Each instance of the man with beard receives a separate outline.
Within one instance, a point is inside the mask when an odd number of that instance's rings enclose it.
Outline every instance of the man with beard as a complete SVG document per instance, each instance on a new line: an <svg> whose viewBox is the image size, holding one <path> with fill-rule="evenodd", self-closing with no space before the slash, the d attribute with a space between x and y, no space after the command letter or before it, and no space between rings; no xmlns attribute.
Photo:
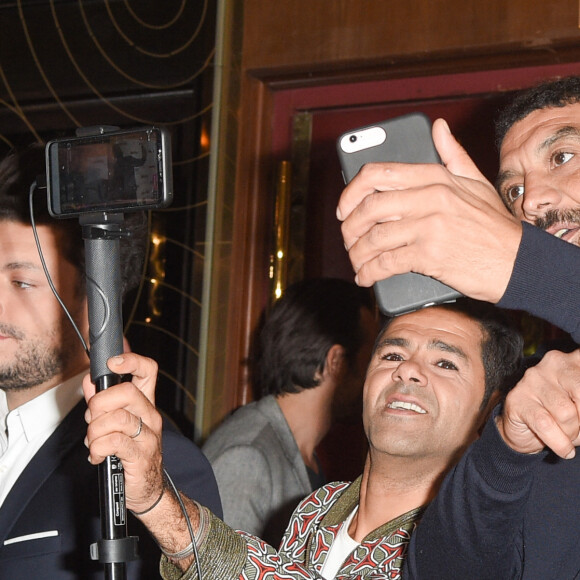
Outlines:
<svg viewBox="0 0 580 580"><path fill-rule="evenodd" d="M500 150L500 168L497 185L504 207L492 187L453 138L444 120L434 122L433 137L445 167L380 164L366 166L344 191L338 208L346 244L360 284L369 285L381 278L411 270L433 276L465 294L535 314L571 333L576 342L580 339L580 290L576 279L580 261L580 76L547 82L520 93L498 118L497 139ZM577 489L580 478L580 460L575 454L580 428L580 352L576 350L570 353L548 352L537 367L529 370L521 386L510 395L510 404L497 411L478 442L465 455L427 511L412 544L407 564L411 578L489 578L560 579L577 577L580 570L578 519L580 512Z"/></svg>
<svg viewBox="0 0 580 580"><path fill-rule="evenodd" d="M86 405L82 396L82 377L87 374L89 362L84 347L51 290L41 263L32 230L28 207L28 192L36 177L44 173L44 149L32 147L22 152L9 154L0 164L0 551L0 577L5 578L39 578L43 579L102 578L103 565L90 559L90 545L101 539L97 470L88 463L84 445ZM88 341L88 313L84 279L84 249L78 220L53 220L47 213L45 192L35 194L35 218L38 236L45 260L55 286L84 339ZM164 431L164 458L170 475L193 493L200 493L219 513L221 508L215 480L208 462L195 445L168 426ZM146 238L145 220L137 213L132 217L141 224L133 228L131 242L122 246L123 291L138 283ZM158 549L136 519L129 518L129 533L141 537L140 550L143 560L127 564L127 578L158 578Z"/></svg>
<svg viewBox="0 0 580 580"><path fill-rule="evenodd" d="M363 394L363 425L370 446L362 475L353 482L335 482L321 487L301 502L292 516L278 550L246 532L232 530L206 508L182 495L187 517L183 515L176 493L163 482L159 444L159 417L152 404L156 363L132 353L111 359L110 367L151 379L142 385L116 385L98 394L86 378L83 387L89 404L87 442L91 462L97 464L113 452L125 465L128 506L138 513L165 552L161 568L164 578L227 580L300 580L340 578L344 580L398 579L408 542L426 506L436 494L443 476L456 462L470 442L475 439L489 409L503 388L511 386L520 361L523 341L500 310L488 304L463 299L454 304L428 308L393 318L380 332L366 376ZM141 420L144 426L137 440L130 437Z"/></svg>

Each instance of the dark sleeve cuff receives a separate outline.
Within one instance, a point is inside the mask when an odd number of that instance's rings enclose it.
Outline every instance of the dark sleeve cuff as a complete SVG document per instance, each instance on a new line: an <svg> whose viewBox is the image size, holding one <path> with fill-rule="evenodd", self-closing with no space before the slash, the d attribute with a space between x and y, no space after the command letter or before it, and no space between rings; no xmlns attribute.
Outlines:
<svg viewBox="0 0 580 580"><path fill-rule="evenodd" d="M471 455L471 463L477 467L477 471L482 480L493 489L502 494L512 494L520 491L529 483L529 472L547 455L547 451L535 454L524 454L514 451L505 443L498 430L495 419L501 411L501 404L494 409L494 410L486 425L479 441L474 444Z"/></svg>

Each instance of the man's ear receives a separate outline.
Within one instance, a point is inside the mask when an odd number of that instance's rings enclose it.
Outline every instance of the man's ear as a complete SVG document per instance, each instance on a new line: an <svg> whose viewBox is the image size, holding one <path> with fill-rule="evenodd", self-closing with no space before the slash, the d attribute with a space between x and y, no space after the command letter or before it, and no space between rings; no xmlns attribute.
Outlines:
<svg viewBox="0 0 580 580"><path fill-rule="evenodd" d="M499 403L502 397L502 396L499 390L495 390L491 395L489 400L486 406L486 420L488 417L489 413L491 413L492 409Z"/></svg>
<svg viewBox="0 0 580 580"><path fill-rule="evenodd" d="M324 369L324 373L329 373L335 377L343 372L346 364L345 348L338 344L334 344L329 350L326 356Z"/></svg>
<svg viewBox="0 0 580 580"><path fill-rule="evenodd" d="M502 396L499 390L495 390L491 395L489 400L486 405L484 409L482 409L478 428L478 432L480 435L494 407L499 403L502 398Z"/></svg>

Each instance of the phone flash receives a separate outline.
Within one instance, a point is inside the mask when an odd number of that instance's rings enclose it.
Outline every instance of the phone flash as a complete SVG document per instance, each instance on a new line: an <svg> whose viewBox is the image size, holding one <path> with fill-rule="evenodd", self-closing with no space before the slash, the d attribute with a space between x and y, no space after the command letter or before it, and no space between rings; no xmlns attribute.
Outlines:
<svg viewBox="0 0 580 580"><path fill-rule="evenodd" d="M387 137L386 132L382 127L376 126L344 135L340 142L340 146L345 153L352 153L380 145L385 142Z"/></svg>

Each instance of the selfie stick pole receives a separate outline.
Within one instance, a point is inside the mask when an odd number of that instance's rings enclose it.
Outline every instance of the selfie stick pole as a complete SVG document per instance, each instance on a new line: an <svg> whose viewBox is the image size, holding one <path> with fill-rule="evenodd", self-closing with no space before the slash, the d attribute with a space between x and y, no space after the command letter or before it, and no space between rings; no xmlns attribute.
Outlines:
<svg viewBox="0 0 580 580"><path fill-rule="evenodd" d="M85 264L89 322L90 352L90 373L97 390L101 391L120 382L120 377L109 370L106 363L109 358L123 353L122 304L120 265L120 239L124 234L122 227L124 219L122 214L84 214L80 219L85 247ZM126 577L126 562L137 558L137 537L127 537L127 517L125 500L124 476L122 462L115 456L109 456L99 467L99 487L102 539L91 546L91 558L104 563L106 580L120 580Z"/></svg>

